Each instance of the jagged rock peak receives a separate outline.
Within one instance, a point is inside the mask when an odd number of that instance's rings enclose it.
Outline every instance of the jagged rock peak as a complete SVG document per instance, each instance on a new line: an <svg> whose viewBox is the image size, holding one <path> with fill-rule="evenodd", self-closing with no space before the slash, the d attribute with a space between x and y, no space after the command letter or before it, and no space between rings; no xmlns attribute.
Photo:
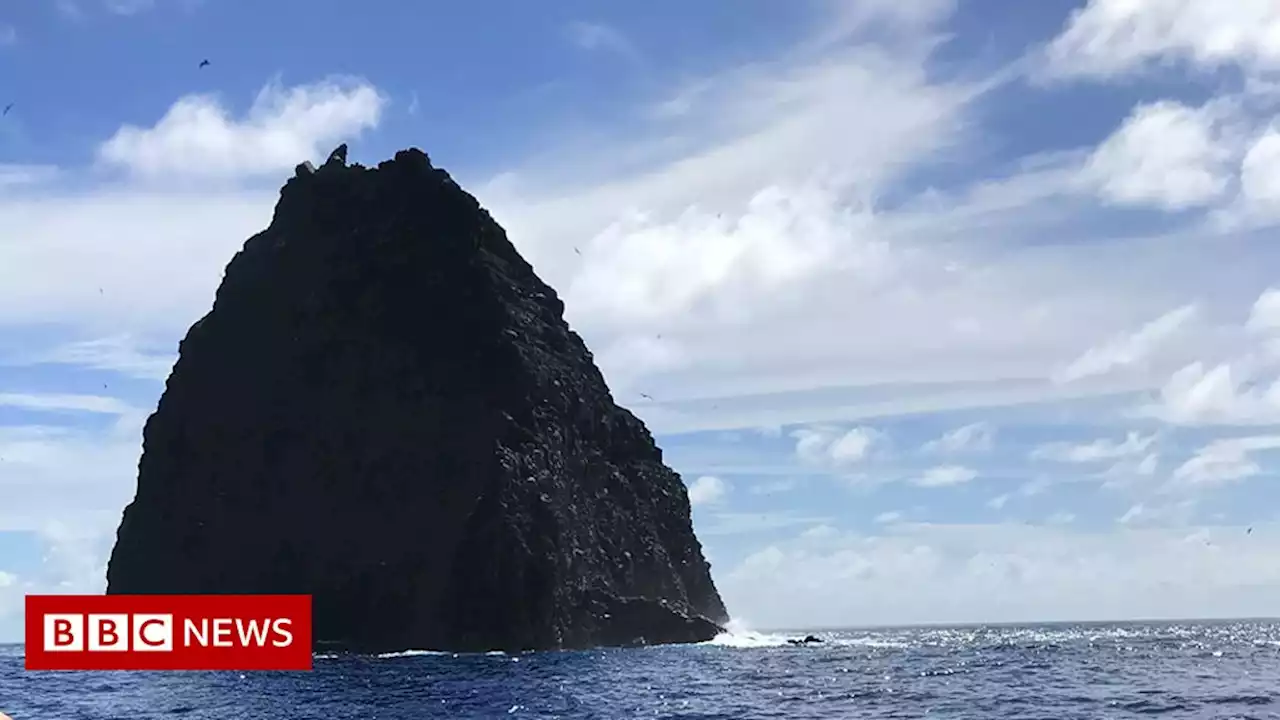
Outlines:
<svg viewBox="0 0 1280 720"><path fill-rule="evenodd" d="M190 328L156 410L146 423L136 496L124 512L108 570L108 593L301 592L313 594L317 644L360 650L516 650L706 640L718 633L728 617L691 524L688 493L641 421L614 401L583 340L564 323L562 302L515 249L495 220L421 150L409 148L372 168L346 164L342 145L319 170L305 165L283 187L270 226L250 239L229 264L211 311Z"/></svg>

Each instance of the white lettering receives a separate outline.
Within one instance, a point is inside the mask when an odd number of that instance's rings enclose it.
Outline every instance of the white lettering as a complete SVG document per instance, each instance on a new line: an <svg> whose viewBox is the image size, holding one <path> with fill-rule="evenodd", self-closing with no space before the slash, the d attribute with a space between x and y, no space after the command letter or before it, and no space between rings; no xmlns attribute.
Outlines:
<svg viewBox="0 0 1280 720"><path fill-rule="evenodd" d="M133 651L156 651L165 652L173 650L174 623L172 614L134 614L132 618L133 632Z"/></svg>
<svg viewBox="0 0 1280 720"><path fill-rule="evenodd" d="M45 652L58 651L80 651L84 649L84 616L80 614L46 614L43 619L44 623L44 648Z"/></svg>
<svg viewBox="0 0 1280 720"><path fill-rule="evenodd" d="M275 634L280 636L282 639L273 640L272 644L276 647L286 647L291 645L293 641L293 637L292 633L288 628L291 624L291 620L286 618L278 618L272 622L272 628Z"/></svg>
<svg viewBox="0 0 1280 720"><path fill-rule="evenodd" d="M261 647L266 643L266 637L270 627L270 619L263 620L260 627L258 620L250 620L243 622L237 617L236 624L241 644L247 647L252 644Z"/></svg>
<svg viewBox="0 0 1280 720"><path fill-rule="evenodd" d="M88 650L93 651L127 651L129 643L127 630L129 619L128 614L89 614L88 619Z"/></svg>
<svg viewBox="0 0 1280 720"><path fill-rule="evenodd" d="M209 628L207 619L202 619L198 627L191 618L186 618L184 624L184 646L189 647L193 645L193 637L199 646L204 647L208 647Z"/></svg>
<svg viewBox="0 0 1280 720"><path fill-rule="evenodd" d="M230 647L234 646L232 635L233 629L231 623L233 622L231 618L217 618L213 620L213 645L216 647Z"/></svg>

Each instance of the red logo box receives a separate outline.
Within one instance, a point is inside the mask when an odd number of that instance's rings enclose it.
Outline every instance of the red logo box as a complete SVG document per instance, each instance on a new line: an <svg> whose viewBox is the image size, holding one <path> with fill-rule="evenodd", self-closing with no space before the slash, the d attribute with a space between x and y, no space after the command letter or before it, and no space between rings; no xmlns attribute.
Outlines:
<svg viewBox="0 0 1280 720"><path fill-rule="evenodd" d="M25 666L27 670L312 670L312 600L310 595L28 595L25 599Z"/></svg>

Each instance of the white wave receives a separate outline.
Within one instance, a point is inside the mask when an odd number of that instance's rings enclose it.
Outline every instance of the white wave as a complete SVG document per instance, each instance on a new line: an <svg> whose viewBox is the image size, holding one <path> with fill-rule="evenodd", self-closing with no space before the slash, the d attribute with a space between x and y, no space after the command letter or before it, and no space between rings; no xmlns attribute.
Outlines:
<svg viewBox="0 0 1280 720"><path fill-rule="evenodd" d="M749 629L745 621L737 619L731 619L726 625L726 632L720 634L711 640L700 644L704 645L735 648L750 648L779 647L787 644L788 636L757 632Z"/></svg>
<svg viewBox="0 0 1280 720"><path fill-rule="evenodd" d="M377 654L375 657L380 659L422 656L443 656L454 655L454 653L445 651L423 650L407 650L403 651Z"/></svg>

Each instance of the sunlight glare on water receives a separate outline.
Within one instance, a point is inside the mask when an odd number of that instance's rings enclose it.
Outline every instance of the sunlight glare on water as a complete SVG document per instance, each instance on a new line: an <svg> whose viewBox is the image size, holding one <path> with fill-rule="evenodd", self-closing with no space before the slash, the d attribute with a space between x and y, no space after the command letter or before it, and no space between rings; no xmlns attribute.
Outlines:
<svg viewBox="0 0 1280 720"><path fill-rule="evenodd" d="M1280 621L1226 621L1195 623L1101 624L817 631L824 644L793 648L786 640L806 633L763 632L735 624L728 633L701 645L545 653L465 655L416 651L373 657L318 656L312 673L24 673L20 646L0 651L0 708L16 718L249 718L272 720L331 717L394 720L417 718L690 718L736 720L775 718L1055 718L1280 718Z"/></svg>

